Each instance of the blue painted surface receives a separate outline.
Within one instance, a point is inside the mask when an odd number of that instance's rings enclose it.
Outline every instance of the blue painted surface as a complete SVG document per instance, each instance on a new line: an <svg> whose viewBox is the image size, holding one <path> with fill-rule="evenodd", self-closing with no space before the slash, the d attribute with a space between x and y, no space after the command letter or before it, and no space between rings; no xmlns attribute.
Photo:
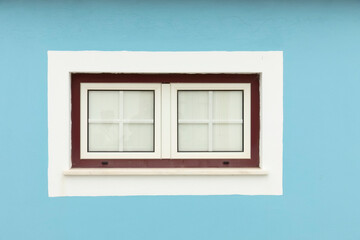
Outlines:
<svg viewBox="0 0 360 240"><path fill-rule="evenodd" d="M1 163L0 186L0 239L174 239L278 239L356 239L360 239L360 193L359 189L360 155L360 93L360 1L221 1L139 0L128 1L0 1L0 110L0 159ZM149 51L284 50L284 196L191 196L163 197L90 197L48 198L47 193L47 50L144 50Z"/></svg>

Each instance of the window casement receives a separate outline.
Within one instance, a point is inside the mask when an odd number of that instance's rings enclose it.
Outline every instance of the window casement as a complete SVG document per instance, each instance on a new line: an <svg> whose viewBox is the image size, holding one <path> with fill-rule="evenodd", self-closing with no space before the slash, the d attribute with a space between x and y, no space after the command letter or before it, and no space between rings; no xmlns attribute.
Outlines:
<svg viewBox="0 0 360 240"><path fill-rule="evenodd" d="M104 73L100 74L80 73L73 73L71 77L72 97L72 168L230 168L259 167L259 139L260 123L259 74L118 74Z"/></svg>

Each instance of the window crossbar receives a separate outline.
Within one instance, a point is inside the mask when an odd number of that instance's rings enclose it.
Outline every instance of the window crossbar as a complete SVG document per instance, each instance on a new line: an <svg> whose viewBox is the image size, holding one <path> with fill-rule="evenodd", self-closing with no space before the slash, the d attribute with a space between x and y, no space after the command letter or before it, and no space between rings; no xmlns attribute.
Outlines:
<svg viewBox="0 0 360 240"><path fill-rule="evenodd" d="M152 124L155 122L151 119L138 119L140 120L134 119L111 119L107 120L101 119L90 119L89 118L88 123L93 124L103 124L110 123L108 124L115 123L113 124L120 123L124 123L141 124Z"/></svg>
<svg viewBox="0 0 360 240"><path fill-rule="evenodd" d="M209 124L207 123L211 122L215 124L243 124L243 120L214 120L210 121L207 119L188 120L184 119L181 119L177 121L179 122L177 123L182 124Z"/></svg>

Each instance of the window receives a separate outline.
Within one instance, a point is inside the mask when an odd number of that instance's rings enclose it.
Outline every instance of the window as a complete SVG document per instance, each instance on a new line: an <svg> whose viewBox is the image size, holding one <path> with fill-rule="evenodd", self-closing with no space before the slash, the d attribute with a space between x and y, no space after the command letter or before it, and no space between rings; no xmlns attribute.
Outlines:
<svg viewBox="0 0 360 240"><path fill-rule="evenodd" d="M220 194L265 195L282 195L282 161L283 71L282 52L159 52L77 51L48 51L48 182L49 196L113 196L136 195L216 195Z"/></svg>
<svg viewBox="0 0 360 240"><path fill-rule="evenodd" d="M71 75L72 87L72 168L167 168L204 168L259 167L259 74L101 74L76 73Z"/></svg>

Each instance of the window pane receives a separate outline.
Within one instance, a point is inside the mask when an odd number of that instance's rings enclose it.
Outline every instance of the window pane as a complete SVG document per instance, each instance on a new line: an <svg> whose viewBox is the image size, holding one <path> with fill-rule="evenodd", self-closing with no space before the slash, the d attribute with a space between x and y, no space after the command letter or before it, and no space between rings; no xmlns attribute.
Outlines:
<svg viewBox="0 0 360 240"><path fill-rule="evenodd" d="M148 119L153 120L154 104L153 97L154 99L154 92L152 91L124 91L124 119L138 119L136 120L144 119Z"/></svg>
<svg viewBox="0 0 360 240"><path fill-rule="evenodd" d="M213 151L243 151L243 142L242 137L243 133L242 124L214 124L213 127Z"/></svg>
<svg viewBox="0 0 360 240"><path fill-rule="evenodd" d="M178 151L208 151L208 124L179 124L178 139L179 139L178 146Z"/></svg>
<svg viewBox="0 0 360 240"><path fill-rule="evenodd" d="M89 118L92 119L117 119L119 116L119 95L118 91L89 91Z"/></svg>
<svg viewBox="0 0 360 240"><path fill-rule="evenodd" d="M216 120L242 120L242 113L243 109L242 96L243 92L241 91L213 91L213 119Z"/></svg>
<svg viewBox="0 0 360 240"><path fill-rule="evenodd" d="M204 119L208 119L208 109L209 111L208 102L208 92L206 91L178 91L178 103L179 119L183 120Z"/></svg>
<svg viewBox="0 0 360 240"><path fill-rule="evenodd" d="M153 124L124 124L124 137L123 141L124 141L123 151L153 151L154 142L153 135Z"/></svg>
<svg viewBox="0 0 360 240"><path fill-rule="evenodd" d="M118 136L119 132L119 125L117 124L110 124L104 123L106 124L93 123L95 124L89 124L89 151L118 151L119 147L119 140Z"/></svg>
<svg viewBox="0 0 360 240"><path fill-rule="evenodd" d="M90 90L88 102L89 116L88 120L89 128L88 136L89 140L89 151L114 151L118 152L127 151L137 152L142 151L154 151L154 91L134 91L130 90L118 91L98 91Z"/></svg>
<svg viewBox="0 0 360 240"><path fill-rule="evenodd" d="M178 151L205 151L209 152L216 151L243 151L243 91L239 90L204 90L188 91L179 90L178 95Z"/></svg>

